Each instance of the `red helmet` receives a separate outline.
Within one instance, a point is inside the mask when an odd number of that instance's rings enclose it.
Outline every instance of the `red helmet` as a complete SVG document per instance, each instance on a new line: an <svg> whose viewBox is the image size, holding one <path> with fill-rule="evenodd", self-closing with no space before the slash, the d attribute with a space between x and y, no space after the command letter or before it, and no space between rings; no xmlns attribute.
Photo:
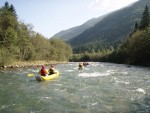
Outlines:
<svg viewBox="0 0 150 113"><path fill-rule="evenodd" d="M45 67L46 66L42 65L42 69L45 69Z"/></svg>

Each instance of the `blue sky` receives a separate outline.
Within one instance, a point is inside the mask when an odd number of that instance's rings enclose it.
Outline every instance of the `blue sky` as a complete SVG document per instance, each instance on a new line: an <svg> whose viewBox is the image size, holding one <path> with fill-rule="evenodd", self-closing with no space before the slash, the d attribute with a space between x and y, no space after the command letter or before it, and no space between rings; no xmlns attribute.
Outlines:
<svg viewBox="0 0 150 113"><path fill-rule="evenodd" d="M33 29L34 31L39 33L48 38L52 37L55 34L63 30L65 30L82 24L88 20L94 18L96 18L115 10L119 9L139 0L7 0L7 2L15 7L18 16L20 21L22 21L27 24L31 24L33 25ZM6 0L0 0L0 7L3 6L6 1Z"/></svg>

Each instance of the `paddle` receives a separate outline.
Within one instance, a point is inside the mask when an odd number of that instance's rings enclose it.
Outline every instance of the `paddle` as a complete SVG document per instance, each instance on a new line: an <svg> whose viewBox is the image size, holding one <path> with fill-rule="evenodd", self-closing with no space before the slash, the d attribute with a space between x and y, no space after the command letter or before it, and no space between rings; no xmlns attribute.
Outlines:
<svg viewBox="0 0 150 113"><path fill-rule="evenodd" d="M30 77L34 76L34 74L28 74L28 77Z"/></svg>
<svg viewBox="0 0 150 113"><path fill-rule="evenodd" d="M35 75L34 73L30 73L29 72L28 77L31 77ZM37 72L38 72L38 71L37 70Z"/></svg>

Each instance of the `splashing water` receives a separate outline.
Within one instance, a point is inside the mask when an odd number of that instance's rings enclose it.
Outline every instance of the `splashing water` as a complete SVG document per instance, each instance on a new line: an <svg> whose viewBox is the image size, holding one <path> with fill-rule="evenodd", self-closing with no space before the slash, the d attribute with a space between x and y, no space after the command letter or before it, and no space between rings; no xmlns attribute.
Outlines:
<svg viewBox="0 0 150 113"><path fill-rule="evenodd" d="M106 63L91 62L89 65L82 70L78 70L78 63L61 64L54 66L60 72L60 76L52 81L38 82L36 81L34 76L30 77L27 76L28 73L32 73L36 76L40 68L28 68L12 69L8 69L0 71L0 113L150 113L150 70L149 68L133 66L129 67L125 65Z"/></svg>

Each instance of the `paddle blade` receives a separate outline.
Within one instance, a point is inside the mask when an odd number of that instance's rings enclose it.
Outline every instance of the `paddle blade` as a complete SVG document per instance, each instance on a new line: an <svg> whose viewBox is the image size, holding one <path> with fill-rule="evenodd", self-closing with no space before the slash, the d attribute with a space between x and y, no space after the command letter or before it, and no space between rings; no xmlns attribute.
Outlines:
<svg viewBox="0 0 150 113"><path fill-rule="evenodd" d="M29 77L34 76L34 74L28 74Z"/></svg>

